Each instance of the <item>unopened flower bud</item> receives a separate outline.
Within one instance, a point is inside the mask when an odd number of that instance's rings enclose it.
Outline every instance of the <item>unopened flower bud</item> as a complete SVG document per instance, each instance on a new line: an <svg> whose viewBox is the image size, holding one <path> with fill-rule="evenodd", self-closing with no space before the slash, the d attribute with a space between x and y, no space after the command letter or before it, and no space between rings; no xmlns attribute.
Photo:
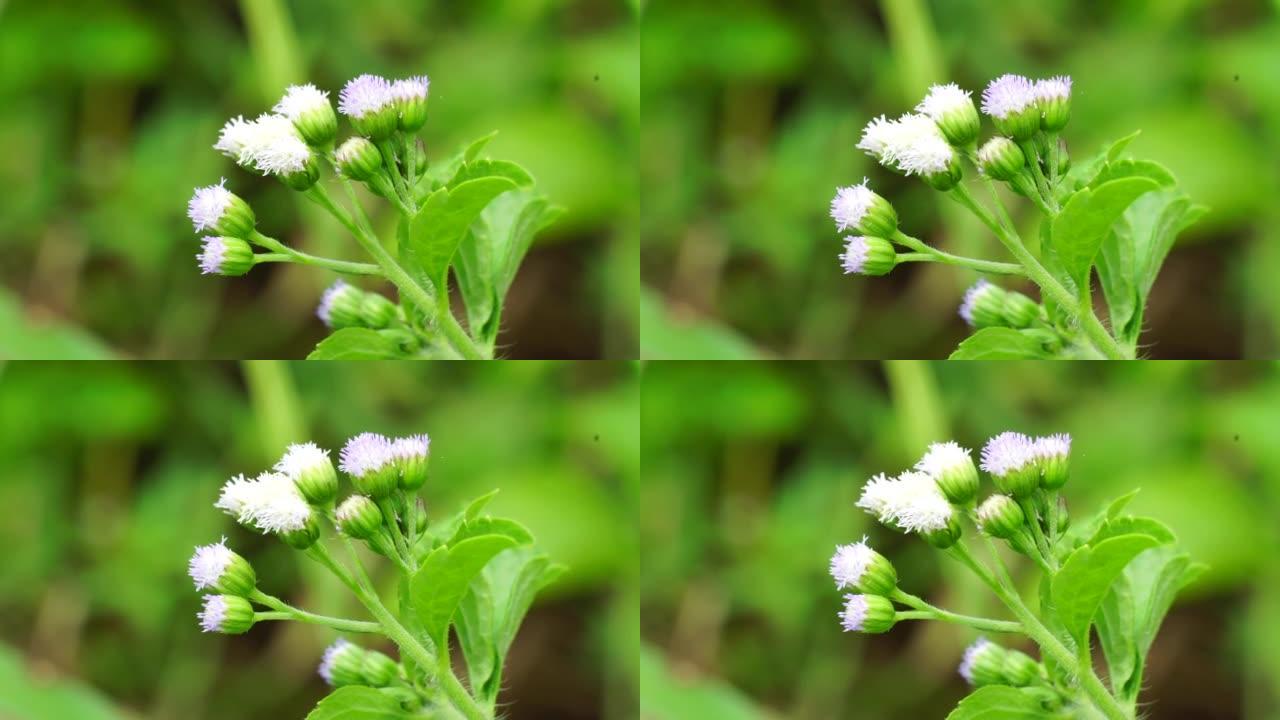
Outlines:
<svg viewBox="0 0 1280 720"><path fill-rule="evenodd" d="M889 241L878 237L858 236L845 237L845 248L840 257L845 274L859 274L871 276L881 276L891 271L896 266L896 251Z"/></svg>
<svg viewBox="0 0 1280 720"><path fill-rule="evenodd" d="M835 581L838 590L853 588L869 595L889 595L897 587L897 577L895 567L883 556L869 547L865 537L858 543L837 546L836 551L830 560L829 571Z"/></svg>
<svg viewBox="0 0 1280 720"><path fill-rule="evenodd" d="M916 465L916 470L929 474L933 477L938 487L951 504L965 505L972 501L979 488L979 478L977 469L968 450L953 442L933 443L926 453Z"/></svg>
<svg viewBox="0 0 1280 720"><path fill-rule="evenodd" d="M1044 676L1040 663L1021 651L1009 649L1005 654L1005 660L1003 670L1003 683L1015 687L1024 687L1034 684Z"/></svg>
<svg viewBox="0 0 1280 720"><path fill-rule="evenodd" d="M361 325L364 302L364 292L342 280L337 280L324 292L317 308L317 315L327 326L335 330L350 327L357 327Z"/></svg>
<svg viewBox="0 0 1280 720"><path fill-rule="evenodd" d="M877 634L886 632L896 623L896 612L890 599L877 595L855 594L846 594L844 609L838 614L844 631Z"/></svg>
<svg viewBox="0 0 1280 720"><path fill-rule="evenodd" d="M348 117L358 132L376 141L381 141L390 137L397 129L399 114L389 81L379 76L364 74L353 79L346 84L340 93L339 110Z"/></svg>
<svg viewBox="0 0 1280 720"><path fill-rule="evenodd" d="M312 442L290 445L285 454L274 466L274 470L291 478L304 498L312 505L326 506L332 503L338 491L338 479L328 451L320 448Z"/></svg>
<svg viewBox="0 0 1280 720"><path fill-rule="evenodd" d="M321 91L311 84L296 86L290 86L283 97L276 105L273 110L289 119L306 143L314 147L327 147L332 145L337 132L337 123L336 116L325 92Z"/></svg>
<svg viewBox="0 0 1280 720"><path fill-rule="evenodd" d="M1024 141L1033 137L1040 129L1041 113L1031 81L1021 75L1007 74L992 81L983 92L982 110L991 117L1000 133L1010 137L1017 141Z"/></svg>
<svg viewBox="0 0 1280 720"><path fill-rule="evenodd" d="M963 528L954 514L947 519L945 526L924 532L923 536L930 545L939 549L946 549L954 545L961 538Z"/></svg>
<svg viewBox="0 0 1280 720"><path fill-rule="evenodd" d="M381 171L382 163L382 157L375 145L364 137L357 136L349 139L339 146L335 152L335 159L341 173L345 176L357 181L366 181Z"/></svg>
<svg viewBox="0 0 1280 720"><path fill-rule="evenodd" d="M984 638L979 638L965 650L958 672L973 688L1004 683L1006 650L1002 647Z"/></svg>
<svg viewBox="0 0 1280 720"><path fill-rule="evenodd" d="M336 510L336 517L339 529L344 535L356 539L367 539L378 533L383 524L383 516L380 509L374 501L363 495L353 495L341 503Z"/></svg>
<svg viewBox="0 0 1280 720"><path fill-rule="evenodd" d="M340 455L340 468L351 477L353 484L359 492L370 496L376 500L389 496L396 490L399 480L399 472L392 449L392 442L387 438L379 434L366 432L351 438L343 448Z"/></svg>
<svg viewBox="0 0 1280 720"><path fill-rule="evenodd" d="M917 112L927 115L934 121L945 138L954 147L966 147L974 142L980 130L980 119L969 92L961 89L958 85L953 83L944 85L933 85L927 95L916 108Z"/></svg>
<svg viewBox="0 0 1280 720"><path fill-rule="evenodd" d="M984 279L980 279L967 290L959 309L960 316L971 326L975 328L1002 326L1006 292Z"/></svg>
<svg viewBox="0 0 1280 720"><path fill-rule="evenodd" d="M205 595L203 609L198 615L203 632L218 632L226 634L242 634L250 629L254 623L254 611L249 601L237 595L221 594L219 595Z"/></svg>
<svg viewBox="0 0 1280 720"><path fill-rule="evenodd" d="M867 187L867 178L860 185L838 188L837 193L831 202L830 215L836 222L838 231L853 229L867 236L890 239L898 228L898 219L895 209L887 200Z"/></svg>
<svg viewBox="0 0 1280 720"><path fill-rule="evenodd" d="M1067 434L1058 434L1045 437L1037 438L1034 442L1034 453L1042 475L1041 480L1041 486L1048 490L1056 490L1061 488L1067 481L1069 474L1069 465L1071 442L1071 436Z"/></svg>
<svg viewBox="0 0 1280 720"><path fill-rule="evenodd" d="M290 546L298 550L306 550L316 543L321 530L314 514L310 514L299 528L282 531L279 535Z"/></svg>
<svg viewBox="0 0 1280 720"><path fill-rule="evenodd" d="M1070 76L1058 76L1045 80L1038 80L1033 87L1037 106L1042 115L1040 124L1043 129L1050 132L1059 132L1069 123L1072 82Z"/></svg>
<svg viewBox="0 0 1280 720"><path fill-rule="evenodd" d="M418 131L426 123L427 101L430 83L428 76L418 76L407 79L398 80L391 84L391 93L394 98L396 107L399 113L398 126L403 131L413 133Z"/></svg>
<svg viewBox="0 0 1280 720"><path fill-rule="evenodd" d="M239 596L247 596L256 588L256 574L250 563L240 555L226 547L226 539L224 536L218 544L197 547L189 563L189 574L195 584L196 590L214 589L223 594Z"/></svg>
<svg viewBox="0 0 1280 720"><path fill-rule="evenodd" d="M984 533L990 536L1002 539L1008 539L1019 533L1025 524L1025 513L1014 499L1006 495L993 495L983 502L977 510L979 529Z"/></svg>
<svg viewBox="0 0 1280 720"><path fill-rule="evenodd" d="M225 188L225 177L218 184L196 189L188 205L188 215L196 232L210 230L222 236L243 239L248 237L255 227L256 219L253 211L246 201Z"/></svg>
<svg viewBox="0 0 1280 720"><path fill-rule="evenodd" d="M1030 438L1020 433L1006 432L991 438L982 450L982 469L989 473L1000 491L1018 498L1028 497L1040 486L1040 470L1035 457L1033 442Z"/></svg>
<svg viewBox="0 0 1280 720"><path fill-rule="evenodd" d="M245 241L236 237L203 237L201 251L197 256L202 274L214 274L233 277L245 275L254 265L255 261L252 247Z"/></svg>
<svg viewBox="0 0 1280 720"><path fill-rule="evenodd" d="M1039 304L1029 297L1019 292L1013 291L1004 291L1004 304L1002 315L1005 324L1014 328L1028 328L1041 317L1041 308Z"/></svg>
<svg viewBox="0 0 1280 720"><path fill-rule="evenodd" d="M360 311L361 324L366 327L380 329L388 327L399 318L399 307L383 295L373 292L365 292L363 296Z"/></svg>
<svg viewBox="0 0 1280 720"><path fill-rule="evenodd" d="M1012 141L1005 137L997 136L986 142L978 151L977 155L980 169L987 176L1000 181L1008 181L1017 176L1025 166L1026 158L1022 150Z"/></svg>
<svg viewBox="0 0 1280 720"><path fill-rule="evenodd" d="M946 192L954 188L961 180L963 176L963 170L957 158L953 157L945 167L934 172L923 174L923 178L928 185L942 192Z"/></svg>
<svg viewBox="0 0 1280 720"><path fill-rule="evenodd" d="M400 671L399 664L388 656L378 651L368 650L365 654L364 660L361 670L363 684L373 687L385 687L390 685L399 677Z"/></svg>
<svg viewBox="0 0 1280 720"><path fill-rule="evenodd" d="M319 167L313 156L308 158L300 169L295 171L282 173L279 176L285 185L296 191L303 192L307 191L317 183L319 178Z"/></svg>
<svg viewBox="0 0 1280 720"><path fill-rule="evenodd" d="M364 684L364 665L366 657L366 650L344 639L339 639L325 650L318 671L327 684L333 687Z"/></svg>
<svg viewBox="0 0 1280 720"><path fill-rule="evenodd" d="M392 446L392 452L395 457L400 473L399 485L401 489L412 492L421 488L427 479L430 448L430 437L424 434L394 439Z"/></svg>

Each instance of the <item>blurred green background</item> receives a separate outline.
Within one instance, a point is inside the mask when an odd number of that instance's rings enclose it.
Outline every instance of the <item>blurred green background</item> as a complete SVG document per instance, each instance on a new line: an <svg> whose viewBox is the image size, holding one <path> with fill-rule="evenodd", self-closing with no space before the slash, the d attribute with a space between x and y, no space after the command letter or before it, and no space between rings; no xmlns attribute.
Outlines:
<svg viewBox="0 0 1280 720"><path fill-rule="evenodd" d="M239 637L202 634L195 619L201 598L184 572L193 547L226 536L254 564L264 590L316 612L366 618L347 591L329 575L280 542L246 531L211 506L226 478L267 468L290 442L311 439L333 450L359 431L431 433L432 475L423 493L433 518L455 512L470 498L500 487L491 512L526 523L546 551L570 571L540 596L516 640L500 698L506 718L521 719L622 720L635 717L634 673L637 644L633 509L639 473L638 384L635 366L619 363L410 364L259 362L246 365L201 363L0 363L0 457L0 507L7 508L0 541L0 715L5 720L300 719L327 690L315 672L321 651L336 636L326 629L289 623L266 623ZM395 582L383 566L381 580Z"/></svg>
<svg viewBox="0 0 1280 720"><path fill-rule="evenodd" d="M288 83L311 82L335 95L347 80L361 73L428 74L432 79L430 117L422 135L432 158L444 158L477 136L500 131L487 152L526 165L550 199L569 211L535 244L510 293L500 344L509 358L635 357L638 284L635 151L639 120L638 28L635 5L613 0L477 0L465 2L402 0L205 0L169 3L146 0L0 0L0 338L0 358L146 357L151 358L301 358L326 334L313 309L332 275L309 268L268 266L241 278L201 277L195 264L198 241L184 212L193 189L227 176L229 186L255 206L263 231L311 252L359 258L359 250L332 219L276 182L246 173L210 148L227 118L269 111ZM384 212L374 223L395 223L382 204L365 203Z"/></svg>
<svg viewBox="0 0 1280 720"><path fill-rule="evenodd" d="M854 147L866 122L882 113L894 117L914 107L931 83L953 81L976 93L1000 73L1071 74L1075 81L1072 121L1064 134L1076 159L1095 154L1103 143L1142 129L1130 152L1168 165L1194 200L1210 206L1210 213L1181 238L1152 294L1144 342L1147 355L1159 358L1273 358L1280 348L1280 206L1274 202L1280 180L1280 4L1274 0L879 0L700 0L651 3L644 18L642 172L644 187L641 332L645 358L944 358L967 333L955 310L975 275L940 266L906 267L883 278L845 277L838 266L840 238L826 212L836 187L871 178L872 186L895 204L907 230L943 248L1004 260L1002 248L964 211L923 184L885 171ZM1033 230L1034 219L1021 207L1023 224Z"/></svg>
<svg viewBox="0 0 1280 720"><path fill-rule="evenodd" d="M841 597L825 571L835 546L864 536L895 563L903 589L959 611L994 616L993 597L966 572L921 541L882 528L854 504L868 476L910 468L930 442L952 438L974 449L1002 430L1073 433L1072 479L1064 491L1075 519L1095 513L1107 499L1141 488L1132 508L1169 524L1186 550L1211 570L1181 596L1154 645L1141 701L1144 714L1164 720L1272 720L1280 713L1280 548L1280 365L1229 363L905 363L651 363L644 368L641 404L643 475L641 500L642 716L644 720L814 720L943 717L967 691L956 671L963 648L975 637L966 628L909 622L877 637L842 633L837 620Z"/></svg>

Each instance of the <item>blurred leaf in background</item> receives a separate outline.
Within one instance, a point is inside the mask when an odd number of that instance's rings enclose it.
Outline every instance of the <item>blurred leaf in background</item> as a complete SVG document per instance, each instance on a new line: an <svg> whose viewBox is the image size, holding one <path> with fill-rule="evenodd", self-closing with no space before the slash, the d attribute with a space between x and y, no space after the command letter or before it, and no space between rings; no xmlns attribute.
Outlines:
<svg viewBox="0 0 1280 720"><path fill-rule="evenodd" d="M825 571L833 547L870 534L876 547L894 559L903 587L963 611L982 612L988 599L959 568L943 562L925 543L877 528L854 504L868 476L909 468L931 442L952 438L973 449L1002 430L1073 434L1072 479L1065 496L1079 518L1116 496L1141 487L1131 509L1169 524L1190 556L1211 569L1183 595L1155 643L1143 698L1145 711L1158 718L1267 720L1280 712L1280 688L1274 630L1280 625L1280 538L1274 520L1280 505L1280 365L1256 363L886 363L683 363L646 364L642 386L641 598L643 717L647 720L691 720L709 716L808 719L943 717L967 691L955 669L970 636L951 627L921 626L879 637L842 634L836 620L839 600Z"/></svg>
<svg viewBox="0 0 1280 720"><path fill-rule="evenodd" d="M292 268L264 268L236 282L200 276L194 258L199 245L184 214L192 189L226 176L257 211L260 223L295 246L344 257L358 256L331 222L274 181L248 176L210 148L223 122L237 115L253 116L272 106L288 83L311 82L332 93L360 72L431 75L431 111L425 134L429 157L440 160L469 139L497 130L492 152L529 168L551 200L569 211L533 249L511 292L501 342L509 357L634 357L637 331L637 178L633 166L639 125L638 25L635 9L607 0L484 0L466 3L400 1L266 0L154 3L137 0L70 0L50 4L20 0L0 6L0 231L0 358L71 358L108 354L164 358L303 357L326 332L313 313L321 290L333 278ZM375 217L380 227L395 218Z"/></svg>
<svg viewBox="0 0 1280 720"><path fill-rule="evenodd" d="M943 248L1004 259L998 244L921 182L887 173L855 147L864 124L878 115L897 116L916 105L929 83L953 81L975 92L1001 73L1074 76L1073 117L1065 135L1077 160L1096 152L1103 142L1142 129L1133 152L1169 166L1192 199L1212 211L1181 238L1152 293L1143 342L1148 355L1159 358L1272 358L1280 351L1280 289L1267 279L1280 272L1280 212L1270 200L1280 189L1280 165L1259 159L1280 157L1280 5L1253 0L1081 3L1064 0L749 0L650 3L644 17L642 171L645 191L642 272L647 298L641 353L658 360L681 348L685 358L723 358L724 343L697 342L697 338L734 337L734 352L800 358L945 357L968 331L956 313L962 292L976 277L947 268L904 268L884 278L848 277L839 270L840 243L825 210L836 188L869 177L877 191L893 201L908 230ZM1035 219L1024 213L1018 219L1029 232ZM680 323L649 322L650 318L678 318Z"/></svg>
<svg viewBox="0 0 1280 720"><path fill-rule="evenodd" d="M284 544L246 532L211 507L224 480L233 474L258 472L273 463L287 443L311 439L331 449L365 429L392 434L427 432L432 436L432 475L424 494L432 518L456 512L469 498L499 487L492 509L529 526L552 557L570 569L537 603L515 642L500 699L509 718L634 718L635 696L635 536L631 528L639 472L638 383L634 367L619 363L438 364L428 367L406 363L253 363L244 364L10 363L0 367L0 452L7 464L0 485L0 505L16 510L0 528L0 543L8 549L0 580L0 717L30 720L76 718L301 718L325 691L315 667L332 634L309 627L277 625L232 638L202 635L194 619L201 600L184 573L192 548L226 534L255 566L264 588L321 612L362 616L327 573L303 563Z"/></svg>

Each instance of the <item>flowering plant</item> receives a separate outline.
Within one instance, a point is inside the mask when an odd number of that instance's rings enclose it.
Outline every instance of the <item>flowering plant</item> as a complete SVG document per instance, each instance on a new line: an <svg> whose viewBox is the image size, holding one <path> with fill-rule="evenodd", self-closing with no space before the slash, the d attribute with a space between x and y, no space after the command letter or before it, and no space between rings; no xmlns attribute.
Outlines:
<svg viewBox="0 0 1280 720"><path fill-rule="evenodd" d="M197 257L203 274L244 275L259 263L286 262L315 266L346 275L382 278L397 286L399 303L338 280L323 295L316 314L334 331L309 357L316 359L430 357L479 359L493 357L505 296L535 235L561 214L534 190L530 173L512 162L480 158L492 134L474 141L445 161L430 165L417 135L425 123L430 82L425 76L393 81L367 73L349 81L340 94L339 111L348 118L356 134L335 147L339 123L327 94L310 84L290 87L271 112L247 121L240 116L226 123L214 147L251 172L274 176L328 212L350 233L374 263L354 262L310 255L258 231L251 206L220 183L196 189L187 209L196 232L209 232ZM355 182L391 204L397 212L396 242L391 248L379 238L355 191ZM450 268L464 302L468 329L464 329L451 311L448 279ZM321 180L322 165L330 167L350 202L350 210L332 198Z"/></svg>
<svg viewBox="0 0 1280 720"><path fill-rule="evenodd" d="M1156 520L1124 513L1137 491L1124 495L1084 523L1072 526L1060 491L1068 480L1071 440L1067 434L1036 438L1009 431L990 439L981 453L981 465L998 491L977 504L981 477L969 451L954 442L934 443L914 468L893 478L880 474L868 481L857 504L892 530L917 534L977 576L1010 612L1012 620L966 616L940 608L899 588L896 570L890 561L863 541L838 547L829 565L838 590L850 589L838 618L846 631L882 633L905 620L940 620L985 632L1027 637L1039 650L1040 659L980 637L966 650L958 671L976 690L958 704L948 720L1007 717L1134 719L1146 658L1161 623L1179 591L1204 570L1176 549L1173 531ZM1031 561L1041 574L1036 590L1038 613L1023 598L999 549L1001 543ZM1106 662L1111 684L1104 684L1095 670L1089 641L1095 631ZM991 562L978 559L962 535L965 520L973 524Z"/></svg>
<svg viewBox="0 0 1280 720"><path fill-rule="evenodd" d="M969 93L954 84L934 85L915 111L892 121L880 116L868 123L858 145L890 171L920 178L970 211L999 239L1016 263L951 255L901 231L894 206L863 183L838 189L829 209L839 231L851 231L840 259L846 274L883 275L905 262L935 262L966 268L986 275L1028 279L1039 287L1041 301L981 279L966 292L959 313L976 331L950 356L955 359L1038 358L1135 358L1148 293L1177 235L1207 211L1178 190L1173 174L1156 162L1121 157L1137 132L1110 144L1091 159L1073 166L1060 134L1069 121L1072 83L1068 76L1035 81L1011 73L992 81L982 93L982 111L992 119L998 134L978 147L981 119ZM1031 202L1040 214L1038 244L1028 244L1021 236L997 189L997 182ZM973 195L963 181L962 159L972 164L990 195L994 211ZM1094 315L1091 277L1096 272L1107 302L1110 328Z"/></svg>
<svg viewBox="0 0 1280 720"><path fill-rule="evenodd" d="M341 451L339 467L356 492L335 505L341 484L328 452L312 443L292 445L273 469L251 479L239 474L225 484L215 505L249 529L276 536L334 574L368 610L372 621L330 617L303 610L259 589L257 575L248 561L221 543L196 548L188 569L197 589L208 591L198 620L205 631L240 635L260 621L290 620L322 626L344 633L389 638L399 651L399 660L341 638L325 651L318 673L335 689L308 716L308 720L335 720L356 717L400 718L425 717L493 720L505 656L535 595L563 571L534 548L530 532L515 521L481 514L496 490L473 501L462 511L432 524L417 493L427 479L430 444L426 435L394 439L366 432L351 439ZM398 571L397 612L385 605L356 547L358 543L391 561ZM455 674L448 641L452 626L467 667L469 688ZM334 557L322 536L322 524L334 527L333 539L345 548L349 564Z"/></svg>

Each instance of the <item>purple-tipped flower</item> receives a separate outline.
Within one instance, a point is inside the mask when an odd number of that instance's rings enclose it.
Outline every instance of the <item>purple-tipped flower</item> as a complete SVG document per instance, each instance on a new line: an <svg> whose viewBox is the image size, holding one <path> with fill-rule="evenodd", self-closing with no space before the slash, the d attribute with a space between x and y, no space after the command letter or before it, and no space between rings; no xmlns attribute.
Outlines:
<svg viewBox="0 0 1280 720"><path fill-rule="evenodd" d="M952 83L943 85L933 85L927 95L916 108L917 112L929 116L937 125L939 129L950 144L959 147L966 147L973 143L980 131L980 119L969 92Z"/></svg>
<svg viewBox="0 0 1280 720"><path fill-rule="evenodd" d="M916 465L916 469L933 477L939 488L951 503L963 505L972 501L979 487L979 479L977 469L971 457L971 451L953 441L931 444L926 453Z"/></svg>
<svg viewBox="0 0 1280 720"><path fill-rule="evenodd" d="M243 276L254 266L254 253L248 243L238 238L217 236L203 238L201 251L196 255L202 274L216 274L226 276Z"/></svg>
<svg viewBox="0 0 1280 720"><path fill-rule="evenodd" d="M1041 111L1036 103L1036 93L1032 82L1022 75L1006 74L992 81L983 92L982 109L987 115L991 116L1000 132L1019 141L1029 140L1040 128Z"/></svg>
<svg viewBox="0 0 1280 720"><path fill-rule="evenodd" d="M1001 289L984 279L979 279L966 291L959 309L959 315L972 327L979 328L1000 325L1000 318L999 309L1002 301L1000 297Z"/></svg>
<svg viewBox="0 0 1280 720"><path fill-rule="evenodd" d="M1071 99L1072 79L1068 76L1056 76L1051 78L1039 80L1034 83L1033 92L1037 100L1067 100Z"/></svg>
<svg viewBox="0 0 1280 720"><path fill-rule="evenodd" d="M992 475L996 485L1001 491L1019 498L1026 497L1039 486L1040 472L1037 464L1033 441L1026 435L1015 432L1004 432L990 439L984 447L981 454L981 468Z"/></svg>
<svg viewBox="0 0 1280 720"><path fill-rule="evenodd" d="M876 595L846 594L844 608L838 615L845 632L858 632L875 634L885 632L891 628L897 617L891 602L887 598Z"/></svg>
<svg viewBox="0 0 1280 720"><path fill-rule="evenodd" d="M248 600L242 597L231 595L210 595L205 597L203 607L198 617L203 632L218 632L228 634L240 634L245 632L254 624L254 611Z"/></svg>
<svg viewBox="0 0 1280 720"><path fill-rule="evenodd" d="M274 465L274 470L291 478L304 498L312 505L327 506L334 500L338 490L338 480L327 450L321 448L313 442L290 445L283 457Z"/></svg>
<svg viewBox="0 0 1280 720"><path fill-rule="evenodd" d="M430 78L424 75L394 81L390 88L390 92L394 99L400 101L424 100L429 96Z"/></svg>
<svg viewBox="0 0 1280 720"><path fill-rule="evenodd" d="M838 188L830 206L830 215L836 223L839 231L853 229L865 235L886 238L891 237L897 228L898 220L895 209L885 199L870 189L866 177L859 185Z"/></svg>
<svg viewBox="0 0 1280 720"><path fill-rule="evenodd" d="M992 684L994 678L998 677L997 669L1002 661L1002 648L992 643L985 638L979 638L965 650L959 669L959 673L969 685L977 687Z"/></svg>
<svg viewBox="0 0 1280 720"><path fill-rule="evenodd" d="M1041 486L1049 490L1056 490L1060 488L1066 483L1069 473L1069 463L1072 440L1070 434L1056 434L1037 438L1033 441L1033 451L1042 473Z"/></svg>
<svg viewBox="0 0 1280 720"><path fill-rule="evenodd" d="M862 236L845 237L845 248L839 257L845 274L858 274L872 276L885 275L896 266L896 253L892 244L883 238Z"/></svg>
<svg viewBox="0 0 1280 720"><path fill-rule="evenodd" d="M424 484L427 478L428 463L430 450L430 437L424 433L395 439L392 443L391 451L400 469L400 488L409 491L415 491Z"/></svg>
<svg viewBox="0 0 1280 720"><path fill-rule="evenodd" d="M340 92L339 110L348 117L359 132L377 141L385 140L396 130L399 112L396 106L396 98L392 91L392 85L385 77L369 74L363 74L349 81Z"/></svg>
<svg viewBox="0 0 1280 720"><path fill-rule="evenodd" d="M829 572L836 583L837 589L855 588L867 594L880 595L889 595L895 589L897 582L896 570L888 560L868 546L866 535L857 543L837 546L836 550L829 563Z"/></svg>
<svg viewBox="0 0 1280 720"><path fill-rule="evenodd" d="M212 588L231 595L246 596L256 587L256 576L252 567L243 557L226 547L226 540L224 536L219 543L197 547L190 561L188 570L197 590Z"/></svg>
<svg viewBox="0 0 1280 720"><path fill-rule="evenodd" d="M336 329L363 325L361 314L365 293L342 280L337 280L322 293L317 309L317 315L329 328Z"/></svg>
<svg viewBox="0 0 1280 720"><path fill-rule="evenodd" d="M337 128L337 121L327 93L310 84L290 86L283 97L275 106L273 110L291 121L301 136L309 145L319 147L329 147L335 139Z"/></svg>
<svg viewBox="0 0 1280 720"><path fill-rule="evenodd" d="M376 500L388 495L396 489L399 474L391 440L377 433L365 432L350 439L342 449L340 455L340 468L350 476L357 490L372 497Z"/></svg>
<svg viewBox="0 0 1280 720"><path fill-rule="evenodd" d="M214 229L221 220L224 214L231 204L234 196L225 186L226 179L222 178L218 184L196 189L188 204L188 216L192 221L195 232L200 232L206 229Z"/></svg>
<svg viewBox="0 0 1280 720"><path fill-rule="evenodd" d="M1042 113L1041 127L1048 132L1055 133L1063 129L1069 122L1072 87L1072 79L1068 76L1057 76L1049 79L1037 81L1033 89L1038 107Z"/></svg>
<svg viewBox="0 0 1280 720"><path fill-rule="evenodd" d="M364 658L364 650L358 646L340 638L332 644L324 651L318 672L327 684L333 687L339 687L362 684L362 677L361 668Z"/></svg>

